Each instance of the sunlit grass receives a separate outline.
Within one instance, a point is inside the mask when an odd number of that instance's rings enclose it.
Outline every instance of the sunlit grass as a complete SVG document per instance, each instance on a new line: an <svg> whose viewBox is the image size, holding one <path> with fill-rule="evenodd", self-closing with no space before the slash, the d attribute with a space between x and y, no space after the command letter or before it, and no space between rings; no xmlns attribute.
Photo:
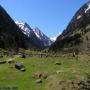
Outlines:
<svg viewBox="0 0 90 90"><path fill-rule="evenodd" d="M64 57L65 58L57 57L52 57L54 58L50 57L46 58L33 57L25 58L26 59L20 58L16 58L15 61L18 62L23 63L26 69L26 71L24 72L22 72L14 68L14 64L8 64L8 63L0 65L0 85L1 87L5 87L8 86L13 87L15 86L19 88L19 90L47 90L45 89L49 82L50 83L50 81L48 81L48 78L47 79L43 79L41 84L36 84L35 79L36 81L36 79L32 77L34 73L40 71L38 72L43 72L47 73L48 77L53 76L54 77L58 80L65 80L63 81L72 80L81 80L85 78L87 78L87 74L90 75L90 61L88 61L90 58L89 56L87 61L86 55L84 58L84 56L80 56L78 61L74 58L70 58ZM62 64L60 65L55 65L55 62L59 62ZM57 71L59 71L58 75L57 72ZM4 57L3 59L5 59Z"/></svg>

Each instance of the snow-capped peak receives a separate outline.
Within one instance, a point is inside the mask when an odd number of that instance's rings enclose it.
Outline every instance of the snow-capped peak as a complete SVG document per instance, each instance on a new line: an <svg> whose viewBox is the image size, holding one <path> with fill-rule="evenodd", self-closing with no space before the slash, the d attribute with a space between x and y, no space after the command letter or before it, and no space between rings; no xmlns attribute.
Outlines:
<svg viewBox="0 0 90 90"><path fill-rule="evenodd" d="M40 39L41 39L40 34L39 36L39 31L35 29L33 29L34 32L36 36Z"/></svg>
<svg viewBox="0 0 90 90"><path fill-rule="evenodd" d="M47 46L49 46L53 43L51 39L46 36L38 27L37 27L33 29L33 31L38 39L42 41L43 41L43 45L46 47Z"/></svg>
<svg viewBox="0 0 90 90"><path fill-rule="evenodd" d="M33 29L34 32L36 36L40 39L43 39L41 38L45 35L40 31L40 29L36 27L36 28Z"/></svg>
<svg viewBox="0 0 90 90"><path fill-rule="evenodd" d="M36 27L36 28L33 29L34 32L37 37L42 40L46 40L49 39L46 35L42 33L40 29Z"/></svg>
<svg viewBox="0 0 90 90"><path fill-rule="evenodd" d="M14 22L18 25L16 26L20 26L19 27L22 31L23 33L29 37L30 35L31 30L32 30L30 26L26 23L21 21L16 21Z"/></svg>
<svg viewBox="0 0 90 90"><path fill-rule="evenodd" d="M22 21L15 21L16 24L22 25L26 24Z"/></svg>
<svg viewBox="0 0 90 90"><path fill-rule="evenodd" d="M58 36L62 34L61 33L60 31L56 36L50 38L51 40L51 41L55 42Z"/></svg>
<svg viewBox="0 0 90 90"><path fill-rule="evenodd" d="M57 37L51 37L51 39L50 37L51 41L55 42Z"/></svg>
<svg viewBox="0 0 90 90"><path fill-rule="evenodd" d="M26 23L18 21L14 22L18 25L16 26L20 26L19 27L24 34L30 38L32 42L41 47L45 47L50 46L53 42L49 39L51 38L48 38L45 34L44 35L38 27L37 29L37 27L33 29Z"/></svg>

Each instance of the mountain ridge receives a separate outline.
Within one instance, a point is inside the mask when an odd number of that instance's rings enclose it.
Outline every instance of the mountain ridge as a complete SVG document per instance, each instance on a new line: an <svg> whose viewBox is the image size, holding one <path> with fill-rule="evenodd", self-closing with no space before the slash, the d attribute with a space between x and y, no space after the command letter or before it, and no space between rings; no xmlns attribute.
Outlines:
<svg viewBox="0 0 90 90"><path fill-rule="evenodd" d="M10 16L4 9L0 4L0 48L8 49L12 49L27 48L33 47L35 46L31 43L29 42L31 42L29 38L27 38L21 31L19 27L18 29L18 27L15 23L14 21Z"/></svg>
<svg viewBox="0 0 90 90"><path fill-rule="evenodd" d="M65 48L71 48L76 47L81 50L85 50L83 49L87 50L88 49L89 51L90 43L90 38L88 33L90 32L90 26L89 28L90 24L90 1L86 3L85 3L75 14L71 20L67 27L63 32L61 35L59 35L57 39L50 48L50 50L59 51ZM88 37L88 42L87 40Z"/></svg>
<svg viewBox="0 0 90 90"><path fill-rule="evenodd" d="M19 27L24 34L30 38L33 43L37 46L41 48L45 48L50 46L53 42L54 41L50 41L52 40L44 34L38 27L32 28L26 23L24 23L20 21L18 21L14 22L18 25L16 26L20 26Z"/></svg>

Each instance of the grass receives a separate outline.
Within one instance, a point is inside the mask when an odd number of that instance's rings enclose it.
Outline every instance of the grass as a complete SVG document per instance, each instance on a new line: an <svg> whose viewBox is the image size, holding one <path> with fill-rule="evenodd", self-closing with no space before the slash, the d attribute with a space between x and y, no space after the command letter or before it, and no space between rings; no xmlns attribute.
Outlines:
<svg viewBox="0 0 90 90"><path fill-rule="evenodd" d="M14 68L14 64L8 64L8 63L0 65L0 86L1 88L6 87L8 86L12 88L13 87L18 87L18 90L60 90L56 87L58 87L57 84L60 81L78 80L82 80L88 77L86 76L89 75L90 75L90 56L84 55L80 55L79 60L74 59L76 58L60 57L52 57L54 58L50 57L46 58L33 57L25 58L26 59L20 58L16 58L16 61L19 62L23 62L24 66L25 64L26 70L25 72L22 72ZM35 81L38 79L33 78L33 74L36 72L43 72L47 73L48 76L47 79L42 79L42 83L38 84ZM62 64L60 65L55 65L55 62L59 62ZM58 74L55 72L59 71L59 73ZM2 59L8 58L6 57Z"/></svg>
<svg viewBox="0 0 90 90"><path fill-rule="evenodd" d="M11 57L5 56L2 57L4 58L0 58L0 61L6 60L10 58Z"/></svg>

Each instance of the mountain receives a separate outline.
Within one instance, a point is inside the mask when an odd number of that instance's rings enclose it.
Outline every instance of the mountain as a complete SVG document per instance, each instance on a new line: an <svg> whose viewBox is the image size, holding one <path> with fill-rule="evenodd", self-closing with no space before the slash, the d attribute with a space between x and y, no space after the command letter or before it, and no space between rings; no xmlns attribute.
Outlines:
<svg viewBox="0 0 90 90"><path fill-rule="evenodd" d="M52 50L56 51L68 48L78 48L80 50L89 50L90 48L90 1L86 3L76 12L76 13L73 17L72 19L65 30L63 32L52 45L50 48L50 50Z"/></svg>
<svg viewBox="0 0 90 90"><path fill-rule="evenodd" d="M34 47L34 44L32 44L29 38L24 34L22 32L20 29L19 27L18 29L18 27L13 20L9 15L3 8L4 7L0 6L0 48L8 49L12 49L25 48L29 48Z"/></svg>
<svg viewBox="0 0 90 90"><path fill-rule="evenodd" d="M23 33L25 35L28 37L30 36L30 33L32 30L30 26L28 24L21 21L15 21L16 24L20 29Z"/></svg>
<svg viewBox="0 0 90 90"><path fill-rule="evenodd" d="M51 38L49 38L44 34L42 33L40 29L36 28L34 29L32 29L32 31L29 37L30 37L33 43L41 48L44 48L49 47L53 42L49 39Z"/></svg>
<svg viewBox="0 0 90 90"><path fill-rule="evenodd" d="M55 42L57 37L51 37L51 39L50 37L51 41Z"/></svg>
<svg viewBox="0 0 90 90"><path fill-rule="evenodd" d="M61 33L60 31L56 36L52 37L50 37L51 41L55 42L58 36L62 34Z"/></svg>
<svg viewBox="0 0 90 90"><path fill-rule="evenodd" d="M44 48L49 47L53 42L49 39L51 38L49 38L44 34L42 33L40 29L36 27L36 28L33 29L26 23L18 21L14 22L16 23L24 34L29 38L30 38L30 39L34 44L40 48Z"/></svg>

